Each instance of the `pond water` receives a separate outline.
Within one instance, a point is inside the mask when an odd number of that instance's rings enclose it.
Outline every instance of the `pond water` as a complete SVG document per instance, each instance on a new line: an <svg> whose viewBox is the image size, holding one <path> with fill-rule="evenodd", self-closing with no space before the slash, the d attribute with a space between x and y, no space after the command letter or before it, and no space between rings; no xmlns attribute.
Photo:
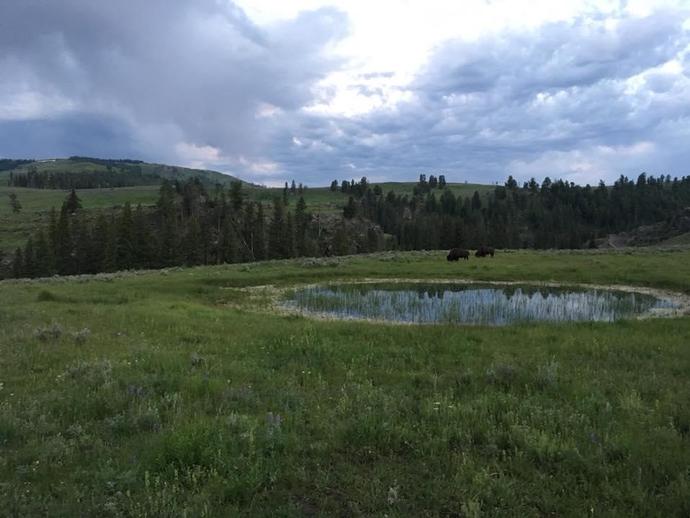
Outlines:
<svg viewBox="0 0 690 518"><path fill-rule="evenodd" d="M437 323L499 325L529 322L615 321L649 313L656 309L676 307L672 302L644 294L600 289L562 288L522 285L438 284L414 283L365 283L316 286L298 289L288 294L284 305L302 312L347 319L357 318L416 323Z"/></svg>

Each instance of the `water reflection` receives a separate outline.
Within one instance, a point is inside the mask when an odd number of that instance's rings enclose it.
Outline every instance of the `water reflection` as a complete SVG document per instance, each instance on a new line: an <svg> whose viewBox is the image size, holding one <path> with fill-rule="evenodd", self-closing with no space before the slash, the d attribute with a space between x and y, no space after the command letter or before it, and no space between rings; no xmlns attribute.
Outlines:
<svg viewBox="0 0 690 518"><path fill-rule="evenodd" d="M628 292L592 289L569 289L521 285L481 285L433 284L412 283L408 284L350 284L310 287L293 291L285 304L305 312L319 313L341 318L363 318L403 322L502 325L522 322L613 321L646 313L653 309L674 307L671 302L648 295Z"/></svg>

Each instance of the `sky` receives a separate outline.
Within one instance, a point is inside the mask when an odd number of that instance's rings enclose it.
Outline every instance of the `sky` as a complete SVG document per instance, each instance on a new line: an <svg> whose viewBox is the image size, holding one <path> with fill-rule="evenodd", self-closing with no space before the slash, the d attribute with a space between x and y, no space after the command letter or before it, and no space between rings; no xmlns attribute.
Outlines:
<svg viewBox="0 0 690 518"><path fill-rule="evenodd" d="M414 180L421 174L444 174L449 182L502 183L509 174L521 181L560 178L582 184L641 174L690 175L690 0L454 0L117 0L1 0L0 9L0 157L40 159L76 155L135 159L223 171L256 183L278 186L293 179L311 186L328 185L333 179Z"/></svg>

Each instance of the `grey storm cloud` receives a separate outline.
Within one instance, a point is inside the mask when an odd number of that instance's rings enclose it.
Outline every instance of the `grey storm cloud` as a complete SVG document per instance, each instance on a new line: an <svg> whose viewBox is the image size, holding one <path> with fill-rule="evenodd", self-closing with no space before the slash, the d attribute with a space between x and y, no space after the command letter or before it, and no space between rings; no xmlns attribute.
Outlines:
<svg viewBox="0 0 690 518"><path fill-rule="evenodd" d="M584 182L647 170L652 173L687 174L690 113L690 35L687 30L688 10L661 11L646 17L591 17L519 31L509 30L474 41L452 40L438 46L412 83L401 88L407 100L352 117L307 111L303 108L327 100L335 92L316 87L318 82L347 64L331 55L329 47L348 35L347 15L330 8L301 13L294 19L258 28L237 5L225 0L165 0L101 2L90 0L0 2L0 156L40 156L74 155L125 156L172 162L180 159L175 145L212 146L221 153L204 164L255 180L292 178L311 184L326 184L333 178L411 179L420 172L443 172L452 180L491 181L504 179L505 175L567 177ZM363 74L354 89L363 96L385 96L375 81L393 78L393 70ZM266 174L244 165L237 157L267 161L274 165ZM678 63L670 69L661 66L673 59Z"/></svg>
<svg viewBox="0 0 690 518"><path fill-rule="evenodd" d="M338 65L324 53L324 46L347 33L347 21L342 13L329 8L305 13L293 20L272 26L267 32L259 29L231 2L210 0L180 1L163 0L103 2L88 0L64 0L57 2L23 0L0 5L0 63L5 71L0 81L0 95L23 102L27 94L38 94L57 103L66 102L67 114L58 111L44 121L55 127L64 117L65 131L71 130L75 113L91 113L91 122L120 119L119 124L129 124L134 136L153 147L153 153L141 148L143 155L153 155L173 138L199 146L215 146L228 153L256 153L261 145L262 126L254 114L263 103L289 112L298 109L311 100L311 86ZM12 139L0 144L0 154L15 154ZM39 134L35 154L44 155L43 140ZM0 125L17 124L11 121L0 119ZM91 147L88 138L83 147ZM80 151L72 147L63 151Z"/></svg>

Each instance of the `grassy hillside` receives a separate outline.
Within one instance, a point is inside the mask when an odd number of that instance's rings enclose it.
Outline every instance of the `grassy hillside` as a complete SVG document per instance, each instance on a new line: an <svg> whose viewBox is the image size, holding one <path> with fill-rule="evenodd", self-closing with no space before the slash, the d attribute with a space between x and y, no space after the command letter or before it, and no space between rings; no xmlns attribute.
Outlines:
<svg viewBox="0 0 690 518"><path fill-rule="evenodd" d="M0 504L7 516L279 516L329 515L416 516L687 516L690 512L690 407L690 317L600 324L523 325L503 328L442 326L426 327L319 321L276 315L242 288L370 277L508 280L549 280L653 286L690 293L690 252L641 252L629 253L499 253L493 260L448 265L441 253L385 254L321 260L300 260L32 282L0 282Z"/></svg>
<svg viewBox="0 0 690 518"><path fill-rule="evenodd" d="M350 195L339 191L332 192L329 187L310 187L304 191L303 195L310 210L327 213L340 213L343 207L347 202ZM448 183L446 188L450 190L457 196L471 197L477 190L482 196L487 194L495 188L490 185L455 183ZM416 182L386 182L372 185L380 185L384 193L392 191L398 194L405 194L412 195ZM282 196L283 188L267 188L253 189L249 189L251 199L269 202L274 198ZM433 191L439 198L443 192L440 188ZM299 195L289 195L291 200L298 199Z"/></svg>
<svg viewBox="0 0 690 518"><path fill-rule="evenodd" d="M18 246L23 245L28 237L39 228L49 222L49 214L52 207L59 209L69 191L42 189L33 189L9 187L0 180L0 250L11 251ZM90 211L104 210L120 207L127 201L133 204L154 205L157 198L159 186L138 186L113 189L86 189L78 191L78 195L82 201L83 207ZM12 191L16 194L22 206L21 212L17 214L13 213L11 209L8 196Z"/></svg>

